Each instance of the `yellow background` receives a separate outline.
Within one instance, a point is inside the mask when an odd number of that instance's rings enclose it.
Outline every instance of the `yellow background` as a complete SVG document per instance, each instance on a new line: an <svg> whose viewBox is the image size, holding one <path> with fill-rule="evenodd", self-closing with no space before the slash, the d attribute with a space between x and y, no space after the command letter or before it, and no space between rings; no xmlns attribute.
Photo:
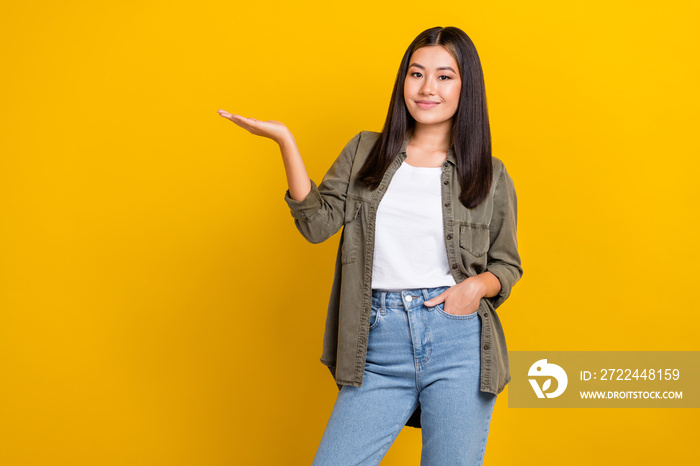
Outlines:
<svg viewBox="0 0 700 466"><path fill-rule="evenodd" d="M697 266L698 206L698 2L593 1L573 4L551 1L254 2L198 1L32 2L4 0L0 20L2 56L0 122L0 461L4 465L309 465L338 392L327 369L318 361L338 236L318 246L306 242L297 231L283 197L286 181L277 147L216 115L219 108L257 118L282 120L293 130L311 177L318 182L345 144L360 130L381 130L400 57L418 32L437 25L462 27L476 44L484 67L495 154L506 163L519 195L519 237L525 275L500 313L511 350L698 350ZM687 464L696 455L697 411L661 409L507 409L507 388L495 405L485 465ZM385 459L384 465L418 465L421 431L404 429Z"/></svg>

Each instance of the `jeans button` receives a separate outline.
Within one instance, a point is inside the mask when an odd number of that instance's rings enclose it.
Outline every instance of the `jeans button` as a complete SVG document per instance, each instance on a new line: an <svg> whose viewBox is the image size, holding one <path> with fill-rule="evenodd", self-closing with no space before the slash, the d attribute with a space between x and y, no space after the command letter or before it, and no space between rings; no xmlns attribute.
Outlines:
<svg viewBox="0 0 700 466"><path fill-rule="evenodd" d="M406 300L410 302L411 301L412 301L414 297L412 295L408 295L407 297L406 295Z"/></svg>

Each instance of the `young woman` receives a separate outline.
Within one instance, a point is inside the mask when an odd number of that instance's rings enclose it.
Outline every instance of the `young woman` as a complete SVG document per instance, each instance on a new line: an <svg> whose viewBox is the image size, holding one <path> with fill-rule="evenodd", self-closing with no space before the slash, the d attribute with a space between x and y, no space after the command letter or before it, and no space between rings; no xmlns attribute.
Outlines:
<svg viewBox="0 0 700 466"><path fill-rule="evenodd" d="M510 380L504 333L495 309L503 303L522 274L516 236L516 197L514 185L502 162L491 155L490 131L481 63L472 41L461 29L435 27L420 33L407 49L400 66L382 133L363 131L352 138L317 186L308 176L291 132L279 121L259 121L219 110L220 114L254 134L273 139L280 145L289 187L284 196L299 231L312 243L324 241L343 227L326 323L322 362L327 365L341 389L313 462L318 465L379 464L404 425L421 426L423 442L421 465L482 464L495 399Z"/></svg>

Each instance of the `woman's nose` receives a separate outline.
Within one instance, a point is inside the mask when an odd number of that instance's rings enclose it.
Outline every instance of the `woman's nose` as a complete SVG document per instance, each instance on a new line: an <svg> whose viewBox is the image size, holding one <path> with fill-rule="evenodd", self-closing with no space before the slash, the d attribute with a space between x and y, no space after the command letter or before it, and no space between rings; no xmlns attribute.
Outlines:
<svg viewBox="0 0 700 466"><path fill-rule="evenodd" d="M432 95L434 92L434 86L431 80L429 79L425 79L422 85L420 90L421 94L428 95Z"/></svg>

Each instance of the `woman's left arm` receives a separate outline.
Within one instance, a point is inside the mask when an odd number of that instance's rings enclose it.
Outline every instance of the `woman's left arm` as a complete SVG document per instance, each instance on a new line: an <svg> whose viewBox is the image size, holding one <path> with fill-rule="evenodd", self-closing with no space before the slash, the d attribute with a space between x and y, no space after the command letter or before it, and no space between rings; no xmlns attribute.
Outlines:
<svg viewBox="0 0 700 466"><path fill-rule="evenodd" d="M485 295L491 302L494 308L498 307L508 298L515 283L522 277L523 271L518 250L517 233L517 198L513 182L504 165L494 193L494 206L492 220L489 227L490 237L490 245L487 255L487 273L493 274L500 283L500 290L494 295Z"/></svg>

